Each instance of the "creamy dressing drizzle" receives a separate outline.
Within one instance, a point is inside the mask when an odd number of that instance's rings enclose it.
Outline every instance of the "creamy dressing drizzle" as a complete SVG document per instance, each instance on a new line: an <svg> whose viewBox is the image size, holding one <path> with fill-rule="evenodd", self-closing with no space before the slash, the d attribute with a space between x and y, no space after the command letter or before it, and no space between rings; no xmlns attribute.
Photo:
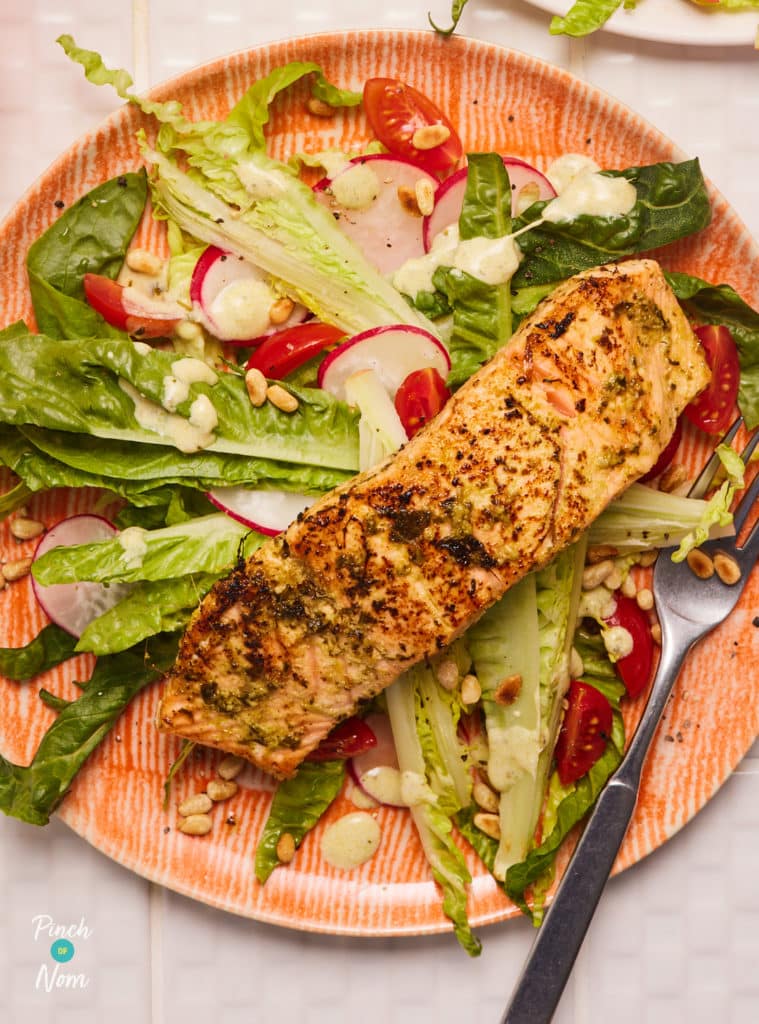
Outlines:
<svg viewBox="0 0 759 1024"><path fill-rule="evenodd" d="M558 194L562 193L574 178L583 171L600 171L600 167L596 162L586 155L575 153L566 153L554 160L545 173L547 178Z"/></svg>
<svg viewBox="0 0 759 1024"><path fill-rule="evenodd" d="M121 560L127 568L131 569L141 567L148 549L145 537L146 530L137 526L133 526L121 531L117 538L119 544L122 548L124 553Z"/></svg>
<svg viewBox="0 0 759 1024"><path fill-rule="evenodd" d="M214 434L177 414L169 412L156 403L146 398L128 381L119 378L119 386L134 404L134 415L137 422L142 428L157 434L172 444L179 450L188 454L209 447L215 440Z"/></svg>
<svg viewBox="0 0 759 1024"><path fill-rule="evenodd" d="M623 177L610 177L588 169L581 171L572 178L561 193L544 207L541 220L558 223L571 221L582 215L605 217L612 217L625 215L633 209L637 200L637 193L633 184Z"/></svg>
<svg viewBox="0 0 759 1024"><path fill-rule="evenodd" d="M218 293L210 304L208 310L212 323L227 337L235 337L242 340L256 338L270 328L270 310L277 297L271 287L264 281L252 279L240 279L229 284Z"/></svg>
<svg viewBox="0 0 759 1024"><path fill-rule="evenodd" d="M381 829L374 817L364 811L356 811L342 817L327 827L322 836L320 847L323 858L334 867L349 870L359 866L369 860L379 847L381 836Z"/></svg>
<svg viewBox="0 0 759 1024"><path fill-rule="evenodd" d="M344 208L358 210L368 208L379 195L381 187L379 178L368 163L357 163L341 173L331 181L329 188L337 203Z"/></svg>

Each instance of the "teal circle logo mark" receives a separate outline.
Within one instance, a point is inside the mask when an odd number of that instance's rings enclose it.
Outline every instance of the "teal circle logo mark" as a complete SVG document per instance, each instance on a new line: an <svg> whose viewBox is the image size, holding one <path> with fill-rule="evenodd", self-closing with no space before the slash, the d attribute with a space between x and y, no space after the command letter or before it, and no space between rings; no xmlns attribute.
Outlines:
<svg viewBox="0 0 759 1024"><path fill-rule="evenodd" d="M50 949L50 953L52 958L59 963L65 963L69 961L73 958L75 951L73 943L66 939L61 939L53 942Z"/></svg>

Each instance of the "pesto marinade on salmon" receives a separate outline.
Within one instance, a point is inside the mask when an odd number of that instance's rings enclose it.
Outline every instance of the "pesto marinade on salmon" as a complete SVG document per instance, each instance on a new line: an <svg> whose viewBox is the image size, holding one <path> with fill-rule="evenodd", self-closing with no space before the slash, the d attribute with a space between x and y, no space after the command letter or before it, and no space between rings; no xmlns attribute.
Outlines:
<svg viewBox="0 0 759 1024"><path fill-rule="evenodd" d="M277 776L288 777L336 724L390 684L408 667L449 645L512 585L572 543L619 493L653 466L673 431L680 412L710 380L702 350L656 262L638 260L581 273L557 288L521 326L510 342L454 395L438 416L395 455L327 495L214 587L192 617L163 690L158 727L242 756Z"/></svg>

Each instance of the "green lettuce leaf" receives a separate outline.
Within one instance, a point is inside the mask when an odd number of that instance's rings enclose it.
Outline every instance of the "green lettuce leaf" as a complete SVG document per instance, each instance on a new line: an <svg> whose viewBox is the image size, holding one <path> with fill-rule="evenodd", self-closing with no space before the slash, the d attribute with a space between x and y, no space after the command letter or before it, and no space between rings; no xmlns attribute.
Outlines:
<svg viewBox="0 0 759 1024"><path fill-rule="evenodd" d="M601 28L611 16L622 6L623 0L576 0L565 16L555 16L550 23L550 34L564 34L576 37L581 37L589 34ZM637 0L625 0L625 7L633 8L636 4Z"/></svg>
<svg viewBox="0 0 759 1024"><path fill-rule="evenodd" d="M294 838L296 849L300 846L305 836L317 823L338 795L345 779L345 761L338 760L322 762L303 762L294 777L281 782L275 792L265 826L257 847L255 857L255 875L261 884L265 883L273 871L280 863L276 850L279 841L283 834L288 833Z"/></svg>
<svg viewBox="0 0 759 1024"><path fill-rule="evenodd" d="M177 637L164 635L152 640L147 644L99 660L91 678L77 699L65 705L42 739L29 766L18 766L0 756L0 811L34 825L44 825L63 798L79 769L108 733L133 697L168 670L176 655Z"/></svg>
<svg viewBox="0 0 759 1024"><path fill-rule="evenodd" d="M428 11L428 21L432 28L439 34L445 36L450 36L456 29L468 0L452 0L451 7L451 13L452 24L447 28L443 28L436 24L433 20L430 13Z"/></svg>
<svg viewBox="0 0 759 1024"><path fill-rule="evenodd" d="M0 675L15 681L23 682L60 664L75 654L77 639L55 624L49 624L41 629L37 636L24 646L17 648L0 648Z"/></svg>

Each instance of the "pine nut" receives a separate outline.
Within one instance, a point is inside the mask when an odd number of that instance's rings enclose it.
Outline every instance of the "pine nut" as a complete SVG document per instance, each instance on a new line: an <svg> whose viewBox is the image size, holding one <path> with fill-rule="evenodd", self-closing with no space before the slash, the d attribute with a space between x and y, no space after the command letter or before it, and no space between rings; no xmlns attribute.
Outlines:
<svg viewBox="0 0 759 1024"><path fill-rule="evenodd" d="M18 516L10 523L10 531L13 537L20 541L24 541L38 537L44 532L45 528L43 523L34 519Z"/></svg>
<svg viewBox="0 0 759 1024"><path fill-rule="evenodd" d="M293 413L298 409L299 405L298 399L279 385L275 384L268 387L266 391L266 396L271 403L273 405L281 411L288 413Z"/></svg>
<svg viewBox="0 0 759 1024"><path fill-rule="evenodd" d="M637 558L637 564L642 567L645 568L652 566L655 562L658 556L658 551L654 549L653 550L645 551L640 553Z"/></svg>
<svg viewBox="0 0 759 1024"><path fill-rule="evenodd" d="M413 134L411 140L412 144L416 149L424 151L429 150L441 145L449 139L451 133L449 128L442 124L433 124L418 128Z"/></svg>
<svg viewBox="0 0 759 1024"><path fill-rule="evenodd" d="M702 580L710 579L714 573L714 564L709 555L697 548L690 551L687 556L687 563L695 575Z"/></svg>
<svg viewBox="0 0 759 1024"><path fill-rule="evenodd" d="M688 478L687 471L683 465L673 463L666 468L659 479L659 490L666 493L672 493L684 484Z"/></svg>
<svg viewBox="0 0 759 1024"><path fill-rule="evenodd" d="M229 781L235 779L239 774L243 768L245 763L244 759L233 755L228 755L221 761L217 767L217 773L221 779Z"/></svg>
<svg viewBox="0 0 759 1024"><path fill-rule="evenodd" d="M181 816L186 817L206 814L211 808L213 804L211 798L205 793L197 793L188 797L179 804L178 808L178 812Z"/></svg>
<svg viewBox="0 0 759 1024"><path fill-rule="evenodd" d="M287 864L293 860L296 850L294 838L289 832L283 832L276 845L276 854L280 863Z"/></svg>
<svg viewBox="0 0 759 1024"><path fill-rule="evenodd" d="M504 678L498 685L495 690L494 695L495 702L501 705L507 706L513 703L518 697L521 690L523 680L521 674L517 673Z"/></svg>
<svg viewBox="0 0 759 1024"><path fill-rule="evenodd" d="M336 112L334 108L324 101L316 97L311 97L306 101L306 106L309 112L317 117L326 118L330 118L334 117Z"/></svg>
<svg viewBox="0 0 759 1024"><path fill-rule="evenodd" d="M478 812L473 816L473 824L482 832L494 839L500 840L501 834L500 821L498 815L492 813Z"/></svg>
<svg viewBox="0 0 759 1024"><path fill-rule="evenodd" d="M594 589L605 581L614 568L614 564L611 560L607 559L592 565L588 566L583 570L582 585L582 590L590 590Z"/></svg>
<svg viewBox="0 0 759 1024"><path fill-rule="evenodd" d="M593 565L606 560L615 558L618 554L618 549L612 545L603 544L593 545L588 547L586 555L586 564Z"/></svg>
<svg viewBox="0 0 759 1024"><path fill-rule="evenodd" d="M636 602L639 608L644 611L650 611L654 606L654 600L652 591L648 588L643 588L637 592L636 598Z"/></svg>
<svg viewBox="0 0 759 1024"><path fill-rule="evenodd" d="M269 311L269 317L272 324L279 325L285 322L289 318L293 311L295 305L292 299L285 297L281 297L274 302Z"/></svg>
<svg viewBox="0 0 759 1024"><path fill-rule="evenodd" d="M211 780L206 787L207 794L213 802L220 802L231 798L237 793L238 789L237 783L231 780Z"/></svg>
<svg viewBox="0 0 759 1024"><path fill-rule="evenodd" d="M463 679L461 685L461 699L464 704L469 705L475 704L481 698L481 686L476 676L468 673Z"/></svg>
<svg viewBox="0 0 759 1024"><path fill-rule="evenodd" d="M723 552L716 552L713 562L715 571L722 582L729 586L735 585L741 579L741 571L739 566L735 559Z"/></svg>
<svg viewBox="0 0 759 1024"><path fill-rule="evenodd" d="M128 252L126 256L126 263L128 268L136 272L152 276L157 276L161 272L163 265L162 259L145 249L137 248Z"/></svg>
<svg viewBox="0 0 759 1024"><path fill-rule="evenodd" d="M421 216L421 211L419 207L415 190L406 185L402 185L397 188L397 194L399 201L405 210L412 215L417 217Z"/></svg>
<svg viewBox="0 0 759 1024"><path fill-rule="evenodd" d="M656 623L651 626L651 635L653 640L656 645L660 646L662 642L662 633L660 624Z"/></svg>
<svg viewBox="0 0 759 1024"><path fill-rule="evenodd" d="M268 384L262 372L256 368L250 368L245 375L245 384L251 403L255 407L260 407L266 402Z"/></svg>
<svg viewBox="0 0 759 1024"><path fill-rule="evenodd" d="M444 659L436 667L435 672L438 683L447 691L453 691L457 686L459 679L459 672L456 662L451 659Z"/></svg>
<svg viewBox="0 0 759 1024"><path fill-rule="evenodd" d="M625 597L634 598L637 590L635 581L632 575L628 575L624 580L620 588L621 592Z"/></svg>
<svg viewBox="0 0 759 1024"><path fill-rule="evenodd" d="M474 800L484 811L492 813L497 813L499 808L499 800L498 796L490 787L481 781L476 781L472 791Z"/></svg>
<svg viewBox="0 0 759 1024"><path fill-rule="evenodd" d="M211 830L213 826L212 819L206 814L193 814L182 819L178 826L179 831L186 835L201 836L208 834Z"/></svg>
<svg viewBox="0 0 759 1024"><path fill-rule="evenodd" d="M574 647L572 647L570 653L570 659L569 670L571 679L579 679L584 673L584 664L580 655Z"/></svg>
<svg viewBox="0 0 759 1024"><path fill-rule="evenodd" d="M620 570L617 566L614 566L612 570L603 582L604 586L611 591L615 591L621 587L623 580L622 574Z"/></svg>
<svg viewBox="0 0 759 1024"><path fill-rule="evenodd" d="M199 340L204 335L201 326L196 322L189 320L181 320L175 328L174 332L176 336L183 340L190 341L194 341Z"/></svg>
<svg viewBox="0 0 759 1024"><path fill-rule="evenodd" d="M2 567L2 574L6 582L14 582L28 575L31 569L32 559L31 557L21 559L8 561Z"/></svg>
<svg viewBox="0 0 759 1024"><path fill-rule="evenodd" d="M433 212L435 191L433 186L429 179L421 178L415 182L414 190L417 204L420 213L424 216L429 216Z"/></svg>

